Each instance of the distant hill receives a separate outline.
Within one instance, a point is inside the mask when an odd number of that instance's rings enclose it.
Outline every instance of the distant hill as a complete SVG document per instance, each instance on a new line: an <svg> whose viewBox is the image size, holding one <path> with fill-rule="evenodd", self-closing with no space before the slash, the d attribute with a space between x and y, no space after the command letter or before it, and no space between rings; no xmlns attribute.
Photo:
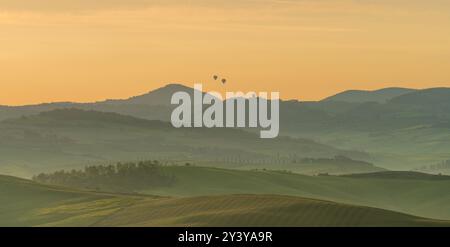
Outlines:
<svg viewBox="0 0 450 247"><path fill-rule="evenodd" d="M434 88L414 91L397 96L383 102L348 102L328 100L317 102L304 102L290 103L289 108L281 106L282 126L281 130L286 134L313 139L334 146L344 147L350 149L363 150L373 155L375 163L379 166L392 170L412 170L427 164L436 163L446 159L450 159L450 155L444 149L450 139L450 115L449 88Z"/></svg>
<svg viewBox="0 0 450 247"><path fill-rule="evenodd" d="M363 173L372 172L372 173L385 171L385 169L378 167L373 164L364 161L356 160L351 159L344 156L337 156L333 158L303 158L295 161L289 166L280 167L280 169L286 169L295 172L308 175L312 175L325 174L330 175L351 174L353 170L357 174Z"/></svg>
<svg viewBox="0 0 450 247"><path fill-rule="evenodd" d="M5 119L38 114L39 113L64 108L73 108L106 112L111 112L152 120L170 121L170 113L175 106L171 105L170 101L173 93L181 91L193 95L195 89L178 84L169 84L165 86L141 95L135 96L125 99L110 99L103 101L88 103L62 102L49 103L33 105L17 106L0 106L0 121Z"/></svg>
<svg viewBox="0 0 450 247"><path fill-rule="evenodd" d="M347 150L342 150L306 139L283 137L268 140L259 138L257 134L238 129L224 128L173 128L170 123L143 119L112 113L72 109L60 109L29 116L6 120L0 123L0 172L28 177L40 172L46 172L66 168L76 168L92 163L105 163L123 160L127 161L142 160L158 160L170 162L185 162L214 164L214 166L256 168L260 167L273 168L277 167L281 169L301 158L329 158L341 155L356 160L370 158L366 153ZM377 171L380 169L374 166L370 169L361 163L362 170L347 169L348 173Z"/></svg>
<svg viewBox="0 0 450 247"><path fill-rule="evenodd" d="M171 126L168 123L155 120L147 120L110 112L102 112L90 110L82 110L75 108L61 108L44 112L34 115L24 116L17 118L8 119L0 122L4 126L13 125L41 128L56 127L66 127L70 126L84 128L89 127L89 122L94 128L105 124L110 125L118 125L130 127L167 129Z"/></svg>
<svg viewBox="0 0 450 247"><path fill-rule="evenodd" d="M323 101L332 101L356 103L371 102L384 103L393 98L416 91L415 89L402 88L398 88L392 87L394 88L386 88L378 90L371 91L357 90L350 90L342 92L324 99Z"/></svg>
<svg viewBox="0 0 450 247"><path fill-rule="evenodd" d="M424 165L438 162L446 159L450 159L450 155L446 149L450 135L450 119L449 88L438 88L418 90L399 88L387 88L374 91L349 91L318 102L286 101L280 101L280 127L281 135L313 140L317 142L350 150L358 150L364 153L370 153L370 160L360 156L351 158L368 161L384 168L392 170L411 170ZM186 91L192 95L193 89L177 84L171 84L142 95L121 100L110 100L99 102L81 104L77 103L54 103L29 106L12 107L0 106L0 120L34 115L47 111L63 108L73 108L105 112L111 112L142 119L169 122L171 111L175 107L167 104L172 93L176 91ZM15 170L27 170L22 163L13 162L8 165L13 166ZM331 153L326 157L333 157L335 153Z"/></svg>
<svg viewBox="0 0 450 247"><path fill-rule="evenodd" d="M369 179L367 178L382 179L405 179L428 180L449 180L450 182L450 176L444 175L435 175L418 172L412 171L381 171L383 172L367 173L353 174L345 175L341 175L345 177L358 178Z"/></svg>
<svg viewBox="0 0 450 247"><path fill-rule="evenodd" d="M97 102L100 104L123 104L159 106L169 106L171 105L170 101L173 94L177 92L185 92L192 96L194 91L193 89L180 84L168 84L168 85L149 92L145 94L137 96L132 97L127 99L111 100L107 100L102 102Z"/></svg>
<svg viewBox="0 0 450 247"><path fill-rule="evenodd" d="M295 197L268 195L235 195L183 198L166 198L136 195L112 194L88 192L65 188L48 186L12 177L0 176L0 226L184 226L333 226L449 226L449 222L426 219L384 210Z"/></svg>
<svg viewBox="0 0 450 247"><path fill-rule="evenodd" d="M401 95L390 100L391 103L403 104L418 105L422 105L438 107L444 107L442 106L450 107L450 88L431 88L429 89L420 90Z"/></svg>
<svg viewBox="0 0 450 247"><path fill-rule="evenodd" d="M63 108L74 108L86 110L92 110L106 112L112 112L152 120L157 120L170 121L170 113L173 107L170 103L171 96L174 92L183 91L189 93L190 95L194 92L192 88L186 87L180 84L170 84L165 86L141 95L136 96L125 99L111 99L103 101L88 103L62 102L49 103L33 105L17 106L0 106L0 120L38 114L38 113Z"/></svg>

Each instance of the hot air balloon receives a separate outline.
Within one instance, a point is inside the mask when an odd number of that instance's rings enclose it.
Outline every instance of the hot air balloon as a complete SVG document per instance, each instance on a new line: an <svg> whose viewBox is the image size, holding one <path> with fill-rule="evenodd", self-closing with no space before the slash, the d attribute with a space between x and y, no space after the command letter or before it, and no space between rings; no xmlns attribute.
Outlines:
<svg viewBox="0 0 450 247"><path fill-rule="evenodd" d="M222 84L225 84L227 80L225 78L221 80Z"/></svg>
<svg viewBox="0 0 450 247"><path fill-rule="evenodd" d="M214 80L217 80L218 78L217 74L216 76L215 74L213 77Z"/></svg>

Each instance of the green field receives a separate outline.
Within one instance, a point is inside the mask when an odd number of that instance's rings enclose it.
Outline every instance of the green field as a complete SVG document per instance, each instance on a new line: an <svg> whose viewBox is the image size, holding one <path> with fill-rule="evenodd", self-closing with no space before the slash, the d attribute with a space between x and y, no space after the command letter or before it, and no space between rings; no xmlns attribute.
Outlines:
<svg viewBox="0 0 450 247"><path fill-rule="evenodd" d="M449 222L426 219L394 212L372 208L356 206L303 198L277 195L231 195L179 198L89 192L44 185L25 180L12 177L0 176L0 226L447 226Z"/></svg>
<svg viewBox="0 0 450 247"><path fill-rule="evenodd" d="M448 191L450 180L446 179L430 179L426 176L415 179L408 178L379 178L380 175L373 174L373 178L367 176L363 179L359 178L332 176L308 176L291 173L272 171L249 171L199 167L180 167L162 167L164 172L175 176L176 182L170 187L151 188L138 192L148 194L157 195L182 196L186 197L193 196L239 194L273 194L297 196L326 200L357 205L361 205L397 211L429 218L444 219L450 220L450 195Z"/></svg>
<svg viewBox="0 0 450 247"><path fill-rule="evenodd" d="M85 225L89 225L125 206L130 205L141 197L120 196L103 193L103 194L87 192L39 184L27 180L6 176L0 176L0 226L32 226L52 224L53 225L65 225L70 226Z"/></svg>
<svg viewBox="0 0 450 247"><path fill-rule="evenodd" d="M384 210L340 204L331 202L294 197L274 195L227 195L223 196L196 197L152 200L145 201L129 207L94 224L96 226L108 226L112 225L127 226L443 226L450 223L430 220Z"/></svg>

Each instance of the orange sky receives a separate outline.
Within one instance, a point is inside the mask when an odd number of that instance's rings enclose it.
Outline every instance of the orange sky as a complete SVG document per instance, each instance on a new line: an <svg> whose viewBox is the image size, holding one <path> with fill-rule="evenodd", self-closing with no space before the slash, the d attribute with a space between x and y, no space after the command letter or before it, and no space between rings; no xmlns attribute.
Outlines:
<svg viewBox="0 0 450 247"><path fill-rule="evenodd" d="M82 0L0 0L0 104L14 105L56 101L94 101L109 98L124 98L142 93L171 82L192 86L194 82L204 82L208 89L235 91L279 91L282 98L297 98L303 100L319 99L346 89L375 89L392 86L420 88L442 86L450 86L450 2L445 0L271 0L252 1L248 0L121 0L98 1ZM225 87L210 79L214 73L228 78L229 82Z"/></svg>

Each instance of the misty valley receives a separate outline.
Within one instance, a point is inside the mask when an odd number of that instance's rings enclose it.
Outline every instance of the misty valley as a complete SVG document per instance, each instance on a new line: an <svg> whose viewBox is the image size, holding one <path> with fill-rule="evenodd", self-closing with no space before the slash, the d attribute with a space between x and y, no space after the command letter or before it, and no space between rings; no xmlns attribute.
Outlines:
<svg viewBox="0 0 450 247"><path fill-rule="evenodd" d="M418 90L385 89L371 92L344 92L317 102L279 101L279 136L271 139L261 139L257 128L174 128L170 122L171 113L177 106L171 104L171 95L181 91L188 95L205 93L177 84L171 84L146 94L122 100L110 100L93 103L57 103L23 106L0 106L0 216L0 225L5 226L358 226L450 226L450 216L450 172L448 146L450 138L450 89L442 88ZM248 104L250 99L241 99Z"/></svg>

